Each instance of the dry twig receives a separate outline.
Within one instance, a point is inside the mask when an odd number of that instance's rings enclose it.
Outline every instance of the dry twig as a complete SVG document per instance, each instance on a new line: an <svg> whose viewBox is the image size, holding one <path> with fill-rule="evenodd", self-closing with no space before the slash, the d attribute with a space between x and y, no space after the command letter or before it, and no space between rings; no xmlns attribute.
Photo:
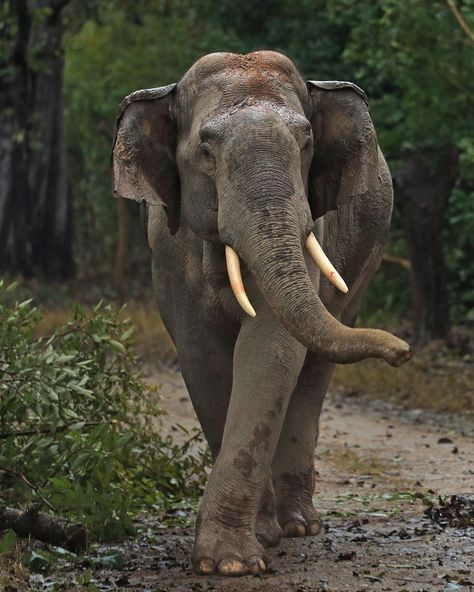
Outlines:
<svg viewBox="0 0 474 592"><path fill-rule="evenodd" d="M10 474L22 480L35 494L39 499L53 511L55 511L54 506L45 498L39 493L39 488L30 481L28 479L25 475L16 470L4 467L0 467L0 471L5 473Z"/></svg>

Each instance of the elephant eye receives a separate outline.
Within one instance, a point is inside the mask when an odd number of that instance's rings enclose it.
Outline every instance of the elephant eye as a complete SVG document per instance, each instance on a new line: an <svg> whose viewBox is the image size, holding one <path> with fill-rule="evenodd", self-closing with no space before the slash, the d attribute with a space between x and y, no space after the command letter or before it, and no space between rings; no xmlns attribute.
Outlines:
<svg viewBox="0 0 474 592"><path fill-rule="evenodd" d="M206 157L210 157L211 155L209 143L205 142L200 145L200 150L202 154Z"/></svg>
<svg viewBox="0 0 474 592"><path fill-rule="evenodd" d="M303 142L301 149L303 151L308 150L312 147L313 141L312 136L310 135L308 135Z"/></svg>

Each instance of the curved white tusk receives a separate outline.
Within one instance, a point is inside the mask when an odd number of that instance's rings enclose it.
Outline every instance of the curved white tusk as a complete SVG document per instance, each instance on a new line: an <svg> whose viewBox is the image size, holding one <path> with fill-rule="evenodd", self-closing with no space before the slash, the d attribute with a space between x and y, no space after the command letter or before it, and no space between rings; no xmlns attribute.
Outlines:
<svg viewBox="0 0 474 592"><path fill-rule="evenodd" d="M225 245L226 266L230 282L231 288L238 302L244 311L250 316L255 317L256 313L249 300L245 291L241 274L239 258L236 252L229 245Z"/></svg>
<svg viewBox="0 0 474 592"><path fill-rule="evenodd" d="M329 280L329 281L345 294L349 291L346 284L340 275L336 270L326 255L313 233L311 232L308 237L305 245L308 252L321 271Z"/></svg>

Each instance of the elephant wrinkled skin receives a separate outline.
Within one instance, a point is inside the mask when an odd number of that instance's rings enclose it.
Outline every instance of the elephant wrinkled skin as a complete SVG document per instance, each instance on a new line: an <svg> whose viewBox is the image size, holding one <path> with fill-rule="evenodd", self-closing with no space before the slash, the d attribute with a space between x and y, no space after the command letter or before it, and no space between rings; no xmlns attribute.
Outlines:
<svg viewBox="0 0 474 592"><path fill-rule="evenodd" d="M177 348L180 365L189 392L215 461L197 517L193 563L196 573L230 575L258 574L266 570L264 547L278 544L282 536L310 536L320 532L321 523L312 501L314 485L314 453L320 410L335 365L379 356L396 367L411 357L407 343L381 330L352 328L366 287L380 263L392 209L392 187L389 171L379 147L364 93L352 83L304 81L289 58L275 52L261 51L246 55L215 53L199 59L177 84L134 92L119 106L113 160L115 194L144 203L148 242L152 252L153 285L162 318ZM323 277L304 247L311 230L350 289L345 295ZM245 291L257 315L250 317L237 305L226 271L226 253L239 256Z"/></svg>

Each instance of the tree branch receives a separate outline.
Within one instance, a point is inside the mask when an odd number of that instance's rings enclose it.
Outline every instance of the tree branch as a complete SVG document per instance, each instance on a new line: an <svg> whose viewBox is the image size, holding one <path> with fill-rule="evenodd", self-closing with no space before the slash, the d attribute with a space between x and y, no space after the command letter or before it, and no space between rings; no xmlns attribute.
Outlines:
<svg viewBox="0 0 474 592"><path fill-rule="evenodd" d="M55 511L54 506L45 498L39 493L39 488L29 481L26 476L19 472L15 470L4 467L0 467L0 471L14 476L22 480L37 496L40 500L52 510Z"/></svg>
<svg viewBox="0 0 474 592"><path fill-rule="evenodd" d="M28 430L0 433L0 440L9 438L11 436L15 437L28 436L42 434L55 435L53 434L63 432L70 428L73 424L69 424L67 425L61 426L54 430L50 428L45 428L37 430ZM102 422L96 421L92 421L90 422L84 422L84 427L91 427L99 425Z"/></svg>
<svg viewBox="0 0 474 592"><path fill-rule="evenodd" d="M404 268L404 269L411 270L412 264L411 266L411 261L408 259L384 253L383 256L382 260L385 262L395 264L400 266Z"/></svg>
<svg viewBox="0 0 474 592"><path fill-rule="evenodd" d="M464 19L460 11L453 0L446 0L447 5L461 28L467 36L472 44L474 45L474 33Z"/></svg>

